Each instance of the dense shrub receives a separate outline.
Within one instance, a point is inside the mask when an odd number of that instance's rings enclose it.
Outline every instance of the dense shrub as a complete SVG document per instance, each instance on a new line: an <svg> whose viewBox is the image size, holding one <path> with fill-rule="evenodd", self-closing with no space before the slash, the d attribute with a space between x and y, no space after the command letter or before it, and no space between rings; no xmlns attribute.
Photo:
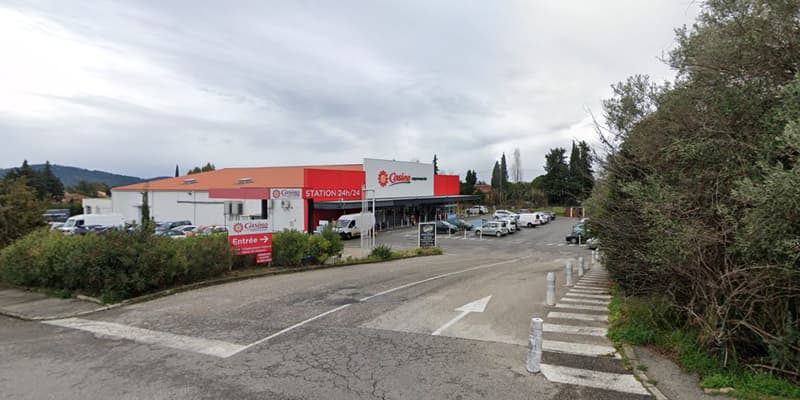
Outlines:
<svg viewBox="0 0 800 400"><path fill-rule="evenodd" d="M390 246L386 245L381 245L374 247L369 256L381 259L388 259L392 257L392 250Z"/></svg>
<svg viewBox="0 0 800 400"><path fill-rule="evenodd" d="M302 232L291 230L287 230L273 235L273 264L280 266L299 266L304 256L308 254L310 236Z"/></svg>
<svg viewBox="0 0 800 400"><path fill-rule="evenodd" d="M40 229L20 239L0 252L0 280L11 284L81 292L111 301L132 297L161 289L217 276L231 268L233 257L225 236L194 236L178 240L141 234L114 232L103 235L68 236Z"/></svg>

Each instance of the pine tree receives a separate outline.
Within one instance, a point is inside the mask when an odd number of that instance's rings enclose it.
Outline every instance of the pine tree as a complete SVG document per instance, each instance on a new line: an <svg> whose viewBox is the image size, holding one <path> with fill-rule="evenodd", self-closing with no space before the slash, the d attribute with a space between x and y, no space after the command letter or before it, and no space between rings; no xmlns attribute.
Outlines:
<svg viewBox="0 0 800 400"><path fill-rule="evenodd" d="M39 180L41 181L40 184L44 193L42 199L45 200L49 200L60 201L64 196L64 186L61 180L53 173L51 165L48 159L40 175Z"/></svg>
<svg viewBox="0 0 800 400"><path fill-rule="evenodd" d="M438 159L436 153L433 158L433 161L434 175L438 175L439 174Z"/></svg>
<svg viewBox="0 0 800 400"><path fill-rule="evenodd" d="M505 153L502 153L501 161L500 165L501 169L501 190L504 190L508 188L509 178L507 165Z"/></svg>
<svg viewBox="0 0 800 400"><path fill-rule="evenodd" d="M179 177L180 175L179 171L179 167L176 163L175 172L175 177Z"/></svg>

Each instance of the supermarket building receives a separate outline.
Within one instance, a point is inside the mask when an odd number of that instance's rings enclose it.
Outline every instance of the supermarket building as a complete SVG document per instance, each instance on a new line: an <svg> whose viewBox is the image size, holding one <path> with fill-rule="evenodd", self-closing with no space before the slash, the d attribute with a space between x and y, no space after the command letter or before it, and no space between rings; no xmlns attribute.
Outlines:
<svg viewBox="0 0 800 400"><path fill-rule="evenodd" d="M458 175L435 175L433 164L364 158L363 164L278 167L230 168L120 187L112 188L112 211L123 215L126 221L141 224L143 200L146 195L151 218L157 221L176 221L187 220L196 225L228 225L231 221L251 219L268 219L275 231L290 229L308 232L315 231L322 221L332 221L342 214L361 212L364 197L376 205L376 223L379 230L407 226L416 221L434 220L454 211L459 202L476 200L476 196L459 195L460 182Z"/></svg>

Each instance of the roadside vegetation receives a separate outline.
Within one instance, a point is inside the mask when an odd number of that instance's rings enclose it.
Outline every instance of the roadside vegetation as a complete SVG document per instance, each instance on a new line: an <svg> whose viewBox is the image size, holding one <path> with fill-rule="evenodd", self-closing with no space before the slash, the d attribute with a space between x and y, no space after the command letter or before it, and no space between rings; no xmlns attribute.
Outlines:
<svg viewBox="0 0 800 400"><path fill-rule="evenodd" d="M243 270L265 270L264 265L255 265L255 256L234 256L225 234L194 235L179 239L157 236L140 231L68 236L42 228L22 237L0 251L0 283L16 286L40 288L57 297L69 297L75 293L100 298L106 304L214 278L243 276ZM350 257L342 260L341 255L344 246L338 234L328 227L319 235L310 235L296 231L286 231L273 234L273 267L297 268L304 265L344 265L374 262L419 256L442 254L439 248L396 251L387 246L377 246L369 257L356 259Z"/></svg>
<svg viewBox="0 0 800 400"><path fill-rule="evenodd" d="M769 395L800 397L800 248L800 50L800 2L793 1L708 0L693 27L677 29L677 47L668 55L668 63L679 73L674 83L655 84L647 76L636 76L612 86L615 96L604 103L606 127L598 127L606 147L600 175L587 205L593 229L601 239L607 269L621 292L611 307L616 320L610 334L615 340L653 345L674 356L688 371L699 372L706 387L733 386L739 396L758 398Z"/></svg>

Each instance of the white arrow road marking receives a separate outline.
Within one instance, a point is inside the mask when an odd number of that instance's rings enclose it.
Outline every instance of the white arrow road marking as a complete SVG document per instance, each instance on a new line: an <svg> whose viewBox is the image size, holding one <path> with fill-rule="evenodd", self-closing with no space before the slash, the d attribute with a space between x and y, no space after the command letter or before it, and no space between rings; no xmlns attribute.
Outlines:
<svg viewBox="0 0 800 400"><path fill-rule="evenodd" d="M464 305L454 310L462 312L457 316L449 321L439 328L432 333L432 335L439 335L445 330L467 315L472 312L484 312L485 309L492 296L491 295Z"/></svg>
<svg viewBox="0 0 800 400"><path fill-rule="evenodd" d="M551 365L541 364L541 372L549 381L595 388L610 390L620 392L647 395L651 394L631 375L627 374L619 374L567 367Z"/></svg>

